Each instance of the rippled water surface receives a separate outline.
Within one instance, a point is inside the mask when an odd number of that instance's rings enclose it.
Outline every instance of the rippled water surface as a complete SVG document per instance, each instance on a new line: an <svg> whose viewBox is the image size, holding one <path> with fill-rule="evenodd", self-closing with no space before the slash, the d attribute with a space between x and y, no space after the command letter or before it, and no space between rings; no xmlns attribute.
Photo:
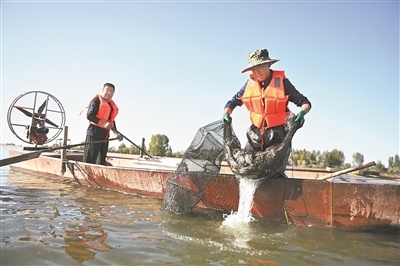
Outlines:
<svg viewBox="0 0 400 266"><path fill-rule="evenodd" d="M380 232L349 232L338 230L315 228L301 228L279 223L258 219L231 227L222 226L224 219L224 213L198 210L193 215L174 215L160 210L161 200L140 197L102 189L83 187L73 183L25 174L3 167L0 169L1 181L1 265L163 265L170 264L193 265L380 265L399 265L400 259L399 230Z"/></svg>

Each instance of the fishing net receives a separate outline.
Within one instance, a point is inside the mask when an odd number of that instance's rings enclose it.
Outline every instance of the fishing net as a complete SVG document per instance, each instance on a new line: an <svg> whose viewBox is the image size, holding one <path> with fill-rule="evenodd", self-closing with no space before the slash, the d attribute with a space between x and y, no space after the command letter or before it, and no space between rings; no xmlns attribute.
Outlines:
<svg viewBox="0 0 400 266"><path fill-rule="evenodd" d="M216 121L205 126L199 129L189 148L185 152L183 158L176 171L166 182L166 189L161 209L178 214L187 213L204 198L204 192L211 181L216 178L220 171L222 161L227 157L230 168L237 178L262 179L280 176L284 176L284 170L291 146L291 140L297 129L301 127L304 121L303 120L299 123L294 122L296 115L290 114L284 127L285 137L281 143L267 147L265 151L254 151L251 147L242 149L240 142L235 133L232 124L220 121Z"/></svg>
<svg viewBox="0 0 400 266"><path fill-rule="evenodd" d="M220 121L216 121L205 126L199 129L189 148L185 152L183 158L174 175L169 178L166 183L166 191L163 203L161 208L168 211L178 214L190 212L195 205L202 199L204 191L210 181L217 176L220 170L222 160L224 159L225 153L223 134L224 130L224 124Z"/></svg>
<svg viewBox="0 0 400 266"><path fill-rule="evenodd" d="M224 133L226 151L230 168L236 176L251 179L255 179L279 177L287 177L284 173L291 148L291 142L295 132L304 124L304 118L299 122L295 122L296 116L291 112L282 128L284 136L283 140L276 144L269 146L263 151L255 151L254 149L250 148L241 149L240 143L233 130L232 125L226 125ZM269 135L273 136L275 128L271 128L265 135ZM278 129L275 130L279 133Z"/></svg>

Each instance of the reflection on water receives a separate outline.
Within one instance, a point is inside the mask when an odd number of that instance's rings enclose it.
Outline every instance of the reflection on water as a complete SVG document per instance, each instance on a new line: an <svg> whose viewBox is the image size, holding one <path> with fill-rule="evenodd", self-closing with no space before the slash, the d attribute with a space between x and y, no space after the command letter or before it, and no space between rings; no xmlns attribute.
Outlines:
<svg viewBox="0 0 400 266"><path fill-rule="evenodd" d="M68 255L75 260L81 262L94 259L96 253L110 250L112 247L105 243L107 237L107 233L99 225L95 226L92 225L88 226L82 226L84 225L71 228L65 230L64 240L66 245L65 250Z"/></svg>
<svg viewBox="0 0 400 266"><path fill-rule="evenodd" d="M107 233L102 227L102 225L98 218L101 214L103 210L99 208L97 204L89 204L81 198L77 198L76 202L81 204L79 210L73 211L69 211L68 215L72 215L73 217L77 217L75 222L69 222L65 228L64 232L65 250L68 255L75 260L81 262L88 260L92 260L98 252L104 252L110 250L112 247L106 243ZM61 216L65 216L65 214L61 214Z"/></svg>
<svg viewBox="0 0 400 266"><path fill-rule="evenodd" d="M230 227L222 226L224 219L224 213L198 209L192 214L176 215L160 210L161 200L137 197L113 191L84 187L80 188L77 184L53 180L20 173L4 167L0 168L1 182L0 198L1 202L1 248L0 265L160 265L171 264L194 265L343 265L399 265L399 229L387 232L359 233L336 230L312 228L301 228L257 218L240 226Z"/></svg>

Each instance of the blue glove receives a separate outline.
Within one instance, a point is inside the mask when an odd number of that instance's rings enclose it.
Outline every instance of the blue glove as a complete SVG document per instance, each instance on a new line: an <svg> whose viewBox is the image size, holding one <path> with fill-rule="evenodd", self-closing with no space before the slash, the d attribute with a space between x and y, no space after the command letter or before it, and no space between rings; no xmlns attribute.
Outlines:
<svg viewBox="0 0 400 266"><path fill-rule="evenodd" d="M230 124L232 120L232 119L228 113L226 112L223 113L222 122L225 123L225 122Z"/></svg>
<svg viewBox="0 0 400 266"><path fill-rule="evenodd" d="M297 116L295 120L295 122L300 122L302 120L306 113L307 112L303 110L299 110L301 111L297 114Z"/></svg>

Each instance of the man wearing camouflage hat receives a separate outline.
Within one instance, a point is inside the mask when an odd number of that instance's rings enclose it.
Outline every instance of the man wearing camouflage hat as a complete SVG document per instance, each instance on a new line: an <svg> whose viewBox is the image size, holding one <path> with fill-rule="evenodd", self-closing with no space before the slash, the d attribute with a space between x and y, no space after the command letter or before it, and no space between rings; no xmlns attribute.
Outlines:
<svg viewBox="0 0 400 266"><path fill-rule="evenodd" d="M246 82L238 92L225 105L222 121L231 123L231 114L235 107L245 105L250 112L250 119L252 123L246 134L247 138L246 149L251 148L255 151L264 151L267 147L281 142L285 136L284 125L289 114L288 103L290 101L300 108L295 121L301 123L305 114L310 110L311 104L309 100L296 89L286 77L284 71L270 69L271 65L279 61L278 59L270 59L268 49L259 49L252 52L248 55L248 67L243 70L242 73L249 71L252 72Z"/></svg>

